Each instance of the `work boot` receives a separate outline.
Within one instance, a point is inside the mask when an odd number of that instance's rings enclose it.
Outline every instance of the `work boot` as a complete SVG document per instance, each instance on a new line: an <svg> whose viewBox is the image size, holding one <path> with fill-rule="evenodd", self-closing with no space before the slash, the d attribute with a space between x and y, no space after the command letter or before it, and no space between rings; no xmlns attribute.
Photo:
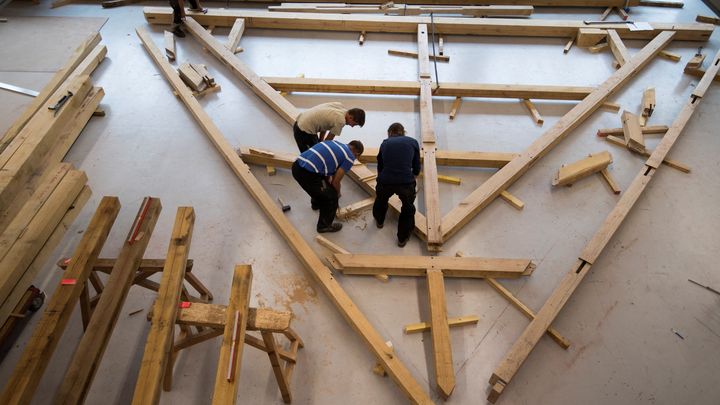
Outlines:
<svg viewBox="0 0 720 405"><path fill-rule="evenodd" d="M379 222L379 220L378 222L376 218L375 222L376 226L378 229L382 229L384 227L384 223Z"/></svg>
<svg viewBox="0 0 720 405"><path fill-rule="evenodd" d="M204 14L207 14L208 10L207 8L201 8L203 7L196 9L192 8L188 8L189 11L196 12L200 12Z"/></svg>
<svg viewBox="0 0 720 405"><path fill-rule="evenodd" d="M334 223L330 226L321 228L317 228L317 232L320 233L332 233L337 232L341 230L343 225L340 223Z"/></svg>
<svg viewBox="0 0 720 405"><path fill-rule="evenodd" d="M408 237L403 240L398 240L398 244L397 242L398 247L404 247L407 243L409 241L410 237Z"/></svg>
<svg viewBox="0 0 720 405"><path fill-rule="evenodd" d="M176 36L182 38L184 38L186 35L179 24L178 25L174 25L172 30L171 32Z"/></svg>

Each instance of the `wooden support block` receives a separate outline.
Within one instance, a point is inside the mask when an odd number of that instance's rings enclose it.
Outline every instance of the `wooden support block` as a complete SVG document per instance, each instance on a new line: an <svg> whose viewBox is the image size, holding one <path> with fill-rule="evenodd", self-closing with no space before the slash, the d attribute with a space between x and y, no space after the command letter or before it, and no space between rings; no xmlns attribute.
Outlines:
<svg viewBox="0 0 720 405"><path fill-rule="evenodd" d="M609 171L608 171L606 167L605 169L601 170L600 173L603 178L607 183L614 193L615 194L620 194L621 190L616 181Z"/></svg>
<svg viewBox="0 0 720 405"><path fill-rule="evenodd" d="M452 350L450 339L445 294L445 290L442 270L432 268L428 268L426 273L428 289L428 297L431 320L432 345L433 349L436 382L439 393L445 398L449 397L454 389L455 385L455 376L453 367Z"/></svg>
<svg viewBox="0 0 720 405"><path fill-rule="evenodd" d="M437 178L438 182L446 183L456 185L460 185L461 183L461 178L452 176L442 175L437 175ZM417 177L424 177L422 173Z"/></svg>
<svg viewBox="0 0 720 405"><path fill-rule="evenodd" d="M666 133L669 129L668 126L662 125L657 125L655 126L646 126L641 128L643 135L662 134ZM610 135L619 136L625 135L623 128L604 128L602 129L598 129L597 134L598 137L605 137Z"/></svg>
<svg viewBox="0 0 720 405"><path fill-rule="evenodd" d="M603 29L591 28L580 28L577 33L577 46L582 47L589 47L597 44L603 40L607 37L607 31Z"/></svg>
<svg viewBox="0 0 720 405"><path fill-rule="evenodd" d="M523 99L522 101L523 103L530 113L532 118L535 123L540 125L541 126L543 125L544 121L542 117L538 111L533 103L528 99Z"/></svg>
<svg viewBox="0 0 720 405"><path fill-rule="evenodd" d="M205 90L207 85L200 74L188 63L184 63L179 66L178 71L180 77L191 90L198 92Z"/></svg>
<svg viewBox="0 0 720 405"><path fill-rule="evenodd" d="M168 31L164 31L164 45L167 58L170 63L176 60L176 54L175 37L172 33Z"/></svg>
<svg viewBox="0 0 720 405"><path fill-rule="evenodd" d="M622 118L624 137L628 148L634 151L641 153L645 151L644 137L641 128L638 116L627 111L623 111Z"/></svg>
<svg viewBox="0 0 720 405"><path fill-rule="evenodd" d="M452 318L448 318L448 327L454 327L477 324L479 320L479 317L472 315L460 317ZM409 324L403 327L403 333L408 334L418 333L431 330L431 323L427 322L421 322L417 323Z"/></svg>
<svg viewBox="0 0 720 405"><path fill-rule="evenodd" d="M599 18L600 21L604 21L613 9L613 7L607 7L604 12L603 12Z"/></svg>
<svg viewBox="0 0 720 405"><path fill-rule="evenodd" d="M619 15L623 20L627 20L629 18L629 14L627 13L623 7L615 7L616 10Z"/></svg>
<svg viewBox="0 0 720 405"><path fill-rule="evenodd" d="M266 165L266 171L269 177L270 176L275 176L277 172L276 173L276 168L273 166L268 165L267 167Z"/></svg>
<svg viewBox="0 0 720 405"><path fill-rule="evenodd" d="M235 404L239 383L240 368L242 357L251 289L252 274L251 265L237 265L234 272L229 303L226 310L227 315L216 375L215 386L212 399L213 404Z"/></svg>
<svg viewBox="0 0 720 405"><path fill-rule="evenodd" d="M358 39L359 45L363 45L365 41L366 33L365 31L361 31L361 32Z"/></svg>
<svg viewBox="0 0 720 405"><path fill-rule="evenodd" d="M642 106L642 116L646 117L650 117L655 109L656 103L656 96L655 87L650 87L645 89L643 93Z"/></svg>
<svg viewBox="0 0 720 405"><path fill-rule="evenodd" d="M56 403L65 404L82 404L85 400L92 384L93 379L99 366L128 293L131 286L139 264L146 249L161 211L161 204L159 199L146 197L141 205L129 234L124 243L106 285L106 289L93 311L93 316L74 353L66 372L59 390L55 397ZM139 234L144 236L138 240Z"/></svg>
<svg viewBox="0 0 720 405"><path fill-rule="evenodd" d="M668 166L678 170L684 173L690 173L691 169L687 165L669 158L665 158L662 163ZM604 138L609 142L618 145L618 146L627 147L625 140L616 136L612 135L608 135ZM651 156L651 151L646 150L643 152L632 151L644 156L649 157Z"/></svg>
<svg viewBox="0 0 720 405"><path fill-rule="evenodd" d="M207 87L203 90L198 92L193 92L193 96L197 99L199 99L209 94L213 93L218 92L221 90L221 86L216 84L216 85L211 86Z"/></svg>
<svg viewBox="0 0 720 405"><path fill-rule="evenodd" d="M677 62L681 60L681 56L677 54L667 51L661 51L658 55L658 56Z"/></svg>
<svg viewBox="0 0 720 405"><path fill-rule="evenodd" d="M187 258L189 253L194 225L195 215L192 207L179 207L177 211L165 263L163 268L158 295L153 306L153 315L149 332L146 342L140 369L133 397L133 404L158 404L163 378L172 348L174 335L174 327L179 309L178 305L185 277Z"/></svg>
<svg viewBox="0 0 720 405"><path fill-rule="evenodd" d="M631 58L630 54L616 30L607 30L608 35L607 37L610 48L617 63L621 66L625 65Z"/></svg>
<svg viewBox="0 0 720 405"><path fill-rule="evenodd" d="M373 206L375 200L373 196L349 205L342 207L338 208L336 217L341 220L346 220L360 213L369 209Z"/></svg>
<svg viewBox="0 0 720 405"><path fill-rule="evenodd" d="M208 29L206 29L209 34L212 34L215 28L215 25L211 25L206 28Z"/></svg>
<svg viewBox="0 0 720 405"><path fill-rule="evenodd" d="M397 50L392 49L388 49L388 55L401 56L418 58L418 53L413 51ZM443 55L428 55L429 59L441 62L449 62L450 59L449 56Z"/></svg>
<svg viewBox="0 0 720 405"><path fill-rule="evenodd" d="M706 57L706 55L702 54L695 54L691 60L686 64L685 69L700 69Z"/></svg>
<svg viewBox="0 0 720 405"><path fill-rule="evenodd" d="M239 18L234 21L233 26L229 35L226 47L230 52L236 53L241 39L245 29L245 21L243 18Z"/></svg>
<svg viewBox="0 0 720 405"><path fill-rule="evenodd" d="M604 42L599 44L588 47L588 50L592 53L599 53L603 51L610 46L608 44L607 42Z"/></svg>
<svg viewBox="0 0 720 405"><path fill-rule="evenodd" d="M602 151L602 152L591 154L588 157L567 165L563 165L559 170L552 182L552 186L563 186L570 185L583 178L587 177L604 169L612 162L612 155L607 151Z"/></svg>
<svg viewBox="0 0 720 405"><path fill-rule="evenodd" d="M603 102L600 106L600 108L606 109L615 112L619 112L621 108L621 105L617 103L611 102Z"/></svg>
<svg viewBox="0 0 720 405"><path fill-rule="evenodd" d="M92 264L99 254L120 208L119 200L115 197L104 197L89 224L73 254L74 259L63 275L63 279L74 280L74 283L60 284L46 305L41 318L25 348L0 398L0 404L25 404L30 403L34 393L68 322L75 306L84 288L84 284L91 271Z"/></svg>
<svg viewBox="0 0 720 405"><path fill-rule="evenodd" d="M701 15L696 15L696 22L707 23L716 25L720 25L720 18L714 17L705 16Z"/></svg>
<svg viewBox="0 0 720 405"><path fill-rule="evenodd" d="M524 202L523 202L515 196L508 192L507 190L503 190L500 194L500 197L511 205L515 208L521 211L524 207Z"/></svg>
<svg viewBox="0 0 720 405"><path fill-rule="evenodd" d="M103 108L99 107L94 110L91 116L98 117L104 117L106 116L106 112Z"/></svg>
<svg viewBox="0 0 720 405"><path fill-rule="evenodd" d="M567 54L570 50L574 43L576 39L576 38L574 35L566 44L563 50L563 53Z"/></svg>
<svg viewBox="0 0 720 405"><path fill-rule="evenodd" d="M456 97L451 108L450 114L449 115L449 119L453 120L455 117L457 113L457 111L460 106L462 99L461 97Z"/></svg>

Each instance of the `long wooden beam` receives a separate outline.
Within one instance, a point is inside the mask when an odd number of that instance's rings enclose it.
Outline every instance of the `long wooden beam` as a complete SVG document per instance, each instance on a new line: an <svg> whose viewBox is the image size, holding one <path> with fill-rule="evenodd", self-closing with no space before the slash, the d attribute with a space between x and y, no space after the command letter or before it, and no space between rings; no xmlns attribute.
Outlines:
<svg viewBox="0 0 720 405"><path fill-rule="evenodd" d="M104 197L89 224L73 254L70 265L63 275L63 279L46 305L45 309L10 378L0 398L1 404L16 405L30 403L34 393L68 322L81 293L94 261L99 254L120 208L120 203L116 197Z"/></svg>
<svg viewBox="0 0 720 405"><path fill-rule="evenodd" d="M146 404L157 404L159 400L163 377L173 344L174 331L183 284L190 247L195 218L193 207L179 207L176 214L172 235L162 273L158 295L153 308L153 315L136 384L132 403L137 405Z"/></svg>
<svg viewBox="0 0 720 405"><path fill-rule="evenodd" d="M490 398L497 399L527 358L542 336L562 309L582 280L589 272L593 264L618 229L645 189L669 151L680 135L702 99L697 97L691 96L644 166L634 179L621 198L597 231L583 249L577 261L561 281L530 324L516 341L494 372L490 379L491 391ZM713 60L713 64L695 90L705 92L720 68L720 51Z"/></svg>
<svg viewBox="0 0 720 405"><path fill-rule="evenodd" d="M297 77L262 77L266 82L277 91L290 92L366 94L403 95L409 95L420 96L420 85L418 81L367 80L345 79L302 78ZM433 96L464 97L541 99L564 100L581 100L593 91L594 87L540 85L496 84L484 84L443 82L439 88L434 82L431 86Z"/></svg>
<svg viewBox="0 0 720 405"><path fill-rule="evenodd" d="M385 274L399 276L425 276L427 269L432 268L441 269L445 277L464 278L483 278L487 277L506 278L514 278L530 275L536 266L528 259L496 259L472 257L424 256L401 256L381 255L345 254L335 253L334 257L338 266L338 270L349 275L364 275Z"/></svg>
<svg viewBox="0 0 720 405"><path fill-rule="evenodd" d="M280 12L319 13L348 14L373 14L400 15L404 16L415 15L428 14L432 13L446 15L460 15L478 17L528 17L532 14L534 10L532 6L426 6L411 6L400 4L396 4L391 7L371 6L354 6L308 5L290 6L285 4L280 6L269 6L267 11Z"/></svg>
<svg viewBox="0 0 720 405"><path fill-rule="evenodd" d="M138 27L137 32L151 58L174 89L200 126L236 175L286 241L308 272L328 296L348 322L368 346L371 351L378 359L388 373L414 404L432 404L431 399L396 355L389 353L383 337L378 333L333 276L332 271L323 264L321 260L299 233L258 181L202 107L176 73L174 69L166 60L144 29Z"/></svg>
<svg viewBox="0 0 720 405"><path fill-rule="evenodd" d="M536 162L583 122L613 94L632 78L644 67L673 39L675 33L667 31L660 34L588 96L571 110L551 128L538 138L518 157L503 167L482 185L474 191L444 217L442 226L444 241L452 236L495 199L502 191L506 189L532 166Z"/></svg>
<svg viewBox="0 0 720 405"><path fill-rule="evenodd" d="M94 309L88 325L72 357L59 390L54 400L56 404L80 404L84 403L113 331L121 310L131 286L134 276L151 237L162 208L159 199L146 197L141 205L134 222L137 226L132 228L122 247L99 301Z"/></svg>
<svg viewBox="0 0 720 405"><path fill-rule="evenodd" d="M502 167L518 156L520 155L516 153L490 152L460 151L441 150L436 150L435 154L435 158L438 165L443 166L469 167L492 168L498 168ZM377 156L380 148L366 147L362 156L358 159L363 163L377 163ZM421 163L423 158L421 154Z"/></svg>
<svg viewBox="0 0 720 405"><path fill-rule="evenodd" d="M431 327L432 343L434 358L434 364L437 388L441 395L447 399L453 392L455 385L455 376L453 367L452 350L450 339L450 333L447 315L447 308L445 294L444 279L442 270L435 268L429 268L426 273L428 292L428 301L431 319Z"/></svg>
<svg viewBox="0 0 720 405"><path fill-rule="evenodd" d="M418 24L434 24L436 33L447 35L470 35L569 38L575 35L580 28L588 27L581 21L550 20L488 19L471 19L459 17L438 17L410 16L385 16L339 15L304 13L277 13L265 11L211 9L205 14L194 12L187 12L188 17L192 17L200 24L221 27L232 27L236 18L245 18L247 28L257 28L299 30L314 30L359 32L416 33ZM714 30L714 25L699 23L650 23L653 29L645 31L631 31L628 26L616 24L596 24L592 28L603 29L615 29L622 38L631 39L650 39L664 31L676 32L675 40L707 41ZM147 21L152 24L171 24L173 10L169 7L144 7L144 14Z"/></svg>
<svg viewBox="0 0 720 405"><path fill-rule="evenodd" d="M634 6L644 3L652 3L648 0L644 1L638 0L494 0L490 3L497 5L524 5L541 6L564 7L617 7ZM429 4L438 5L454 5L463 4L472 5L482 3L482 1L470 0L401 0L405 4L418 4L425 5ZM354 4L381 4L388 3L384 0L346 0L341 3ZM272 3L272 0L239 0L240 2L255 3ZM317 0L313 3L340 3L336 0ZM307 3L307 0L287 0L282 3Z"/></svg>

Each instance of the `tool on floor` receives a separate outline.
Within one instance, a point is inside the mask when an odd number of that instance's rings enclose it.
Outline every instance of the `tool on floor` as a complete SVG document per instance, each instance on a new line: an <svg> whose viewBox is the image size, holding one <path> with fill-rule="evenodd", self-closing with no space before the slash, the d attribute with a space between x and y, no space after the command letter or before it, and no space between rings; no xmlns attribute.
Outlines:
<svg viewBox="0 0 720 405"><path fill-rule="evenodd" d="M688 281L699 286L704 288L718 295L720 295L720 291L706 285L701 284L691 279L688 279Z"/></svg>
<svg viewBox="0 0 720 405"><path fill-rule="evenodd" d="M54 115L58 115L57 114L62 107L73 95L72 91L68 91L66 95L62 96L62 97L54 106L50 107L48 107L48 109L54 111Z"/></svg>
<svg viewBox="0 0 720 405"><path fill-rule="evenodd" d="M287 204L286 205L280 197L277 198L277 199L281 206L283 212L287 212L287 211L291 210L291 206Z"/></svg>
<svg viewBox="0 0 720 405"><path fill-rule="evenodd" d="M38 96L39 92L29 89L24 88L10 84L0 82L0 88L21 94L23 94L34 97Z"/></svg>
<svg viewBox="0 0 720 405"><path fill-rule="evenodd" d="M671 331L679 337L684 340L685 339L684 336L679 333L676 329L672 328L671 327Z"/></svg>
<svg viewBox="0 0 720 405"><path fill-rule="evenodd" d="M634 24L634 21L611 21L591 20L583 20L583 23L586 25L607 24Z"/></svg>

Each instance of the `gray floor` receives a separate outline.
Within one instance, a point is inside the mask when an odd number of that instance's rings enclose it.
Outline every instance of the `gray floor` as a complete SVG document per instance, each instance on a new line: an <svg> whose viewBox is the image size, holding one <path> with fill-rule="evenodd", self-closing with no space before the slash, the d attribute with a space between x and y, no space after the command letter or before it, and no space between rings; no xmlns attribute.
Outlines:
<svg viewBox="0 0 720 405"><path fill-rule="evenodd" d="M197 217L191 253L197 274L212 288L218 303L226 303L233 264L252 263L254 272L252 304L295 312L293 325L305 341L293 383L294 404L380 404L405 402L395 383L372 374L374 358L303 269L297 259L194 122L146 54L133 28L146 25L139 5L106 10L95 4L73 5L51 10L46 0L37 5L18 0L0 13L11 18L8 26L24 22L19 16L108 17L101 31L109 56L93 76L105 90L106 118L93 118L66 159L87 172L94 194L54 256L69 254L102 195L118 195L124 206L102 255L115 256L143 195L160 196L165 207L145 257L164 257L176 206L194 205ZM710 90L670 156L693 167L689 176L664 166L553 325L574 343L566 352L544 337L506 391L500 403L667 404L720 404L720 297L687 282L688 277L719 288L716 260L720 240L718 111L720 88ZM531 277L503 283L533 309L539 308L618 199L596 175L569 188L552 189L550 182L559 165L608 149L615 159L610 169L624 189L643 165L643 160L594 136L599 127L620 127L620 115L599 110L509 189L527 204L521 213L497 200L445 245L445 255L460 250L471 256L532 258L539 266ZM412 80L416 77L416 61L386 55L387 48L415 49L415 36L369 34L364 47L357 46L357 34L247 30L239 57L261 75ZM444 38L451 63L437 65L440 81L577 85L598 85L613 72L610 53L594 54L575 48L563 56L564 39L516 39L454 36ZM451 331L457 385L449 403L484 403L489 376L528 322L482 281L453 279L446 281L449 316L478 315L480 323ZM440 149L520 152L575 104L567 102L536 102L546 121L542 128L533 123L522 105L514 100L465 100L454 122L448 119L451 98L434 99L436 133ZM428 318L425 281L398 277L384 285L373 278L339 276L342 285L435 400L429 335L402 335L402 325ZM223 90L201 102L232 144L294 151L288 125L191 38L178 41L178 61L205 62ZM131 291L89 395L88 403L123 404L130 401L148 328L145 316L155 294L135 286ZM680 64L658 58L612 99L637 113L644 87L656 86L659 103L649 124L670 124L697 82L681 72L699 44L675 41L668 49L684 56ZM291 94L288 99L301 109L333 99L368 110L367 126L344 130L342 140L358 139L378 147L390 122L401 121L413 136L418 130L417 99L410 97L376 97ZM31 67L7 67L0 79L39 90L67 56L72 41L61 26L41 25L47 36L10 36L0 24L2 42L27 41L18 55L35 62ZM163 404L209 403L219 340L186 350L177 364L173 390L162 395ZM394 220L381 231L374 228L371 215L365 213L330 238L353 252L417 255L425 253L417 239L402 250L394 246ZM239 403L282 403L266 355L250 347L244 352ZM292 205L289 218L309 241L314 237L315 214L287 171L269 178L261 167L253 170L272 196L280 196ZM35 403L50 402L80 335L79 314L75 314L41 383ZM493 173L490 171L440 168L440 173L462 177L462 186L440 185L444 214ZM711 14L699 0L686 0L685 9L637 8L631 18L642 21L693 21L696 14ZM0 92L0 130L9 126L28 100L22 96ZM0 380L6 382L38 317L32 318L0 365ZM533 18L594 19L602 10L540 11ZM36 282L50 294L60 275L51 264ZM367 197L348 181L341 205ZM716 34L704 47L713 56L720 43ZM157 44L162 44L161 27L149 27ZM65 26L80 31L84 25L68 19ZM645 44L630 40L631 53ZM126 315L144 307L142 314ZM217 29L218 38L229 32Z"/></svg>

